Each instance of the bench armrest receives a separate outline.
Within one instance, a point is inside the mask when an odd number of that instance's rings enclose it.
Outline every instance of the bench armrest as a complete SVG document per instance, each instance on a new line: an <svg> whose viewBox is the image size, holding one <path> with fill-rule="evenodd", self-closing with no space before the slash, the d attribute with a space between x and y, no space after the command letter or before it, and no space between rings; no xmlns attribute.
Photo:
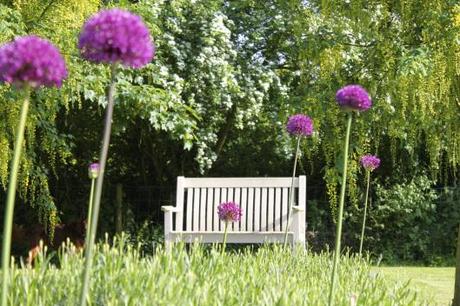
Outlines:
<svg viewBox="0 0 460 306"><path fill-rule="evenodd" d="M162 206L161 209L162 211L167 212L179 212L182 211L178 208L173 206Z"/></svg>
<svg viewBox="0 0 460 306"><path fill-rule="evenodd" d="M304 211L304 208L299 206L292 206L293 211L296 212Z"/></svg>

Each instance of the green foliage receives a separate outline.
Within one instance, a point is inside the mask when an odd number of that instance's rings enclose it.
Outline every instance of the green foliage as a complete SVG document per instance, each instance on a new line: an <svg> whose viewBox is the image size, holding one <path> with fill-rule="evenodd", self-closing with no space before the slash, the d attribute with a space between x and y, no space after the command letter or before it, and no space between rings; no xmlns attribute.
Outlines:
<svg viewBox="0 0 460 306"><path fill-rule="evenodd" d="M364 250L368 251L375 258L380 258L386 264L414 263L438 266L452 266L455 257L456 241L460 211L458 204L460 200L460 187L435 187L432 180L428 179L426 175L420 175L409 181L402 180L401 184L388 181L384 184L371 183L369 210L364 241ZM308 212L307 216L309 244L317 251L333 244L334 223L326 200L309 200L308 205ZM357 252L359 245L359 234L361 230L364 207L364 193L358 206L348 205L345 210L344 235L344 246ZM365 186L361 186L363 194Z"/></svg>
<svg viewBox="0 0 460 306"><path fill-rule="evenodd" d="M102 7L119 6L139 14L151 30L157 49L156 59L142 70L124 69L119 77L107 179L116 183L173 186L177 175L256 176L289 176L293 143L283 129L288 115L299 112L306 113L314 119L315 135L302 144L301 173L307 173L310 183L322 188L329 198L329 206L323 209L334 215L341 176L341 156L345 117L336 105L334 95L337 89L348 83L360 83L370 91L375 107L356 118L352 128L347 196L351 209L357 210L360 203L359 156L365 153L382 155L382 168L374 178L381 183L387 177L412 177L424 170L438 183L450 184L458 174L460 159L460 126L458 122L458 103L460 95L460 7L451 0L420 1L412 0L396 4L381 0L365 1L258 1L248 0L232 1L212 0L132 1L14 0L0 6L0 42L7 42L17 35L32 33L48 38L60 48L67 60L70 76L61 90L42 90L33 96L19 186L21 199L34 206L41 222L54 224L63 213L85 214L78 188L86 182L86 165L97 157L108 72L105 67L86 63L79 58L76 46L78 32L86 18ZM0 111L3 115L0 125L0 183L5 186L18 107L16 94L7 86L0 85Z"/></svg>
<svg viewBox="0 0 460 306"><path fill-rule="evenodd" d="M446 260L450 265L453 261L455 252L457 235L458 233L458 221L460 218L460 208L458 204L460 203L460 188L451 187L449 188L444 188L438 193L439 197L437 201L435 217L437 218L431 234L432 240L431 249L432 253L429 257L429 260L435 263L446 264Z"/></svg>
<svg viewBox="0 0 460 306"><path fill-rule="evenodd" d="M353 150L358 156L365 152L380 152L392 147L390 157L384 162L393 164L393 171L414 173L419 165L427 163L433 178L437 178L442 172L442 167L457 169L459 164L459 126L454 118L458 117L459 75L458 56L460 48L458 42L459 28L454 26L451 1L433 1L421 3L417 1L405 1L404 6L393 5L385 1L371 1L364 4L360 1L313 1L307 6L299 9L302 13L293 25L296 48L290 48L289 55L292 65L299 65L302 82L290 84L293 99L302 104L305 111L313 116L321 139L328 168L332 168L339 158L334 152L341 152L340 140L343 136L343 118L333 106L334 91L345 83L360 83L369 89L375 106L359 118L353 128L352 143L356 146ZM325 177L332 205L335 201L336 175L326 170ZM352 201L356 200L355 188L352 184L349 196ZM427 154L419 155L419 148L424 148ZM350 168L351 177L358 169Z"/></svg>
<svg viewBox="0 0 460 306"><path fill-rule="evenodd" d="M153 253L158 245L162 245L164 241L164 233L162 227L156 224L151 221L147 220L141 223L136 223L135 220L131 219L126 226L125 232L129 241L131 245L138 246L138 250L143 254L149 254Z"/></svg>
<svg viewBox="0 0 460 306"><path fill-rule="evenodd" d="M113 247L106 243L99 245L95 253L93 282L90 297L91 303L105 305L147 305L153 302L158 305L239 305L243 304L296 305L324 305L328 296L324 294L329 284L330 259L329 254L314 255L303 252L284 251L279 246L265 246L255 251L248 249L238 252L221 254L218 247L206 252L200 245L194 245L188 253L182 244L172 249L172 254L157 248L154 255L142 256L139 250L127 244L125 239L116 240ZM72 305L77 303L80 277L75 277L82 265L82 257L69 246L66 251L60 254L60 268L48 263L47 257L41 256L34 268L18 269L14 270L11 300L13 304L57 305ZM407 283L402 285L388 282L379 274L371 272L370 264L360 258L344 255L339 277L340 283L335 300L337 305L350 305L350 301L355 295L358 304L371 305L381 304L396 305L419 305L426 302L409 289Z"/></svg>
<svg viewBox="0 0 460 306"><path fill-rule="evenodd" d="M52 89L41 89L33 93L31 100L31 109L26 128L25 145L25 151L21 163L21 171L18 184L20 196L35 209L39 220L46 225L50 225L51 232L59 218L49 185L49 176L55 171L57 163L68 164L71 160L72 155L71 150L70 135L58 131L56 127L56 117L60 109L68 107L69 86L72 82L72 75L62 90ZM0 4L1 26L0 42L3 43L12 39L16 36L31 34L39 35L50 40L69 53L64 52L70 74L74 73L74 63L71 59L71 53L75 48L75 38L79 28L88 14L96 10L95 1L34 1L24 1L18 0L11 3L10 7ZM13 130L18 119L19 109L18 97L14 89L6 85L1 85L0 106L3 110L4 118L0 127L0 142L3 146L0 158L0 181L6 189L6 180L11 156L13 139ZM67 25L64 27L56 26L63 24Z"/></svg>
<svg viewBox="0 0 460 306"><path fill-rule="evenodd" d="M436 216L436 201L438 196L431 187L431 181L425 176L419 176L408 182L393 185L388 190L378 184L375 188L376 192L376 200L369 214L370 226L376 234L373 238L377 240L372 243L372 251L378 253L382 253L384 257L391 256L405 260L420 260L429 256L435 250L431 250L432 237L432 233L435 226Z"/></svg>

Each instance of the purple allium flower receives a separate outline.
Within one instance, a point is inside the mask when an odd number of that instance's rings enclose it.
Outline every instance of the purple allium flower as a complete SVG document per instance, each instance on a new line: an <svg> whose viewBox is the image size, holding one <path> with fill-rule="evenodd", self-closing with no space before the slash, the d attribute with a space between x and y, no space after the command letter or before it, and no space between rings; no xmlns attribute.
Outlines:
<svg viewBox="0 0 460 306"><path fill-rule="evenodd" d="M378 168L380 164L380 160L377 156L369 155L365 155L361 157L360 161L362 165L366 170L371 171L372 171Z"/></svg>
<svg viewBox="0 0 460 306"><path fill-rule="evenodd" d="M302 114L297 114L289 117L288 122L286 126L286 128L289 134L297 136L309 136L312 134L313 130L313 123L310 117L307 116Z"/></svg>
<svg viewBox="0 0 460 306"><path fill-rule="evenodd" d="M0 47L0 81L12 84L20 87L27 85L35 88L43 85L48 87L55 86L60 87L63 81L67 76L67 71L64 60L56 47L48 41L32 35L20 37L11 42Z"/></svg>
<svg viewBox="0 0 460 306"><path fill-rule="evenodd" d="M239 221L242 215L242 210L239 205L233 202L226 202L218 205L218 215L220 220L227 222L234 222Z"/></svg>
<svg viewBox="0 0 460 306"><path fill-rule="evenodd" d="M372 102L370 97L366 90L362 87L358 85L348 85L337 91L336 96L337 101L340 106L347 110L362 111L366 111L372 106Z"/></svg>
<svg viewBox="0 0 460 306"><path fill-rule="evenodd" d="M88 174L90 179L96 179L98 177L100 169L100 167L99 163L91 163L88 168Z"/></svg>
<svg viewBox="0 0 460 306"><path fill-rule="evenodd" d="M79 39L78 47L81 51L81 55L87 60L98 63L110 63L119 62L126 66L134 68L139 68L149 63L154 56L155 48L147 28L140 17L124 10L118 9L111 9L109 10L104 10L92 16L84 25L81 33Z"/></svg>

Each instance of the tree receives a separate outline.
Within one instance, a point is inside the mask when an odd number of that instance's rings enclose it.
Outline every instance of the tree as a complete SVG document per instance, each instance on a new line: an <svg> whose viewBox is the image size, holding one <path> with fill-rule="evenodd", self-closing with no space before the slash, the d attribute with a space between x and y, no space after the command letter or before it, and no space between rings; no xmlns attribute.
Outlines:
<svg viewBox="0 0 460 306"><path fill-rule="evenodd" d="M89 66L80 60L75 47L79 29L86 18L103 6L120 6L139 14L148 24L157 47L157 58L141 72L126 70L120 75L108 176L109 181L137 184L174 185L176 175L288 175L292 145L284 129L287 116L301 111L314 119L315 136L302 146L301 168L315 184L325 188L334 213L337 186L341 175L340 150L344 124L334 100L336 90L346 84L359 83L369 90L374 102L372 110L357 118L353 128L348 196L352 204L357 205L359 196L358 156L364 153L377 153L384 158L380 179L387 177L395 183L403 176L415 176L426 170L442 184L458 175L460 153L458 111L460 68L459 9L452 0L418 1L293 1L216 0L126 1L14 0L0 6L1 42L26 33L35 33L52 40L65 54L71 73L62 90L37 94L34 98L33 118L27 128L27 140L20 185L21 197L36 208L42 222L55 223L61 211L80 213L86 209L79 186L84 186L87 164L96 157L102 121L107 73L104 68ZM0 181L5 187L12 137L12 122L16 122L17 110L10 88L1 85L0 110L5 117L0 124L0 145L9 149L0 151Z"/></svg>

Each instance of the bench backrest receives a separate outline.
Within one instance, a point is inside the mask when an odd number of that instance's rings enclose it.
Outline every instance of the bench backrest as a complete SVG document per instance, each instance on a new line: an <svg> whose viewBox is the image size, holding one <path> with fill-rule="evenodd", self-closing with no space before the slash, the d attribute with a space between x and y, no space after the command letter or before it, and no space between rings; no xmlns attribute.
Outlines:
<svg viewBox="0 0 460 306"><path fill-rule="evenodd" d="M224 223L218 219L217 206L223 202L233 201L243 209L243 215L240 222L233 223L227 230L237 232L283 232L286 225L291 178L282 177L244 178L194 178L178 177L177 186L176 206L183 212L176 214L175 230L199 232L218 232L224 230ZM306 176L301 176L294 179L294 196L293 205L298 205L305 208L306 198Z"/></svg>

